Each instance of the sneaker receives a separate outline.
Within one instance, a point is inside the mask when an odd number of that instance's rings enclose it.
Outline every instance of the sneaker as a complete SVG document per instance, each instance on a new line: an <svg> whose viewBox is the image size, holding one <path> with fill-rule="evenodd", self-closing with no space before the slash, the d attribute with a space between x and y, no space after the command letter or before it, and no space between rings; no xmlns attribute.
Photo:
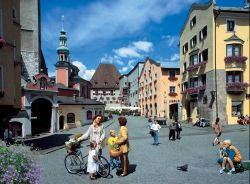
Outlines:
<svg viewBox="0 0 250 184"><path fill-rule="evenodd" d="M222 174L224 173L224 169L220 169L219 173Z"/></svg>
<svg viewBox="0 0 250 184"><path fill-rule="evenodd" d="M231 175L235 173L235 171L233 170L231 170L226 174Z"/></svg>

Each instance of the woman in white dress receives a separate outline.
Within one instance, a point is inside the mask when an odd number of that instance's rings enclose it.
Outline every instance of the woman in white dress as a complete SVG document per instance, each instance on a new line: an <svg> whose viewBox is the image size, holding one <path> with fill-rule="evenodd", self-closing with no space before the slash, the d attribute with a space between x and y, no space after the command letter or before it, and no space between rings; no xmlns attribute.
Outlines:
<svg viewBox="0 0 250 184"><path fill-rule="evenodd" d="M102 124L102 119L103 119L102 115L96 115L93 119L93 124L88 128L87 132L77 139L79 141L81 141L90 137L90 142L93 141L95 141L97 143L96 150L100 152L98 153L101 154L102 152L103 143L105 143L105 130Z"/></svg>

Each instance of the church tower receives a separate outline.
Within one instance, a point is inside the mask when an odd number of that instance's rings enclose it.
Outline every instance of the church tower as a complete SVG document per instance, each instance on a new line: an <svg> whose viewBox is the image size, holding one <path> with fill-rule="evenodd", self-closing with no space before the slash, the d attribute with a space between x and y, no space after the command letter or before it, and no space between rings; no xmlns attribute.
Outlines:
<svg viewBox="0 0 250 184"><path fill-rule="evenodd" d="M69 49L67 47L67 38L66 33L64 30L64 16L62 16L62 30L60 31L59 44L59 48L58 46L57 51L58 59L56 65L56 83L60 83L66 86L67 88L69 85L70 67Z"/></svg>

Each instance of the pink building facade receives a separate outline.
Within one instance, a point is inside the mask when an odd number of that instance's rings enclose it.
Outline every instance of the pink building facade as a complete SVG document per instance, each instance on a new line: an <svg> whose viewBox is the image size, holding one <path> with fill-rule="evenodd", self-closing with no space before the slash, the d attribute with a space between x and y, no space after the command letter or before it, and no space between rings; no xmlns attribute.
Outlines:
<svg viewBox="0 0 250 184"><path fill-rule="evenodd" d="M175 113L178 117L178 112L180 100L180 85L179 72L179 68L170 68L164 67L159 63L157 63L151 59L147 57L139 79L139 106L141 109L141 115L148 117L159 117L172 118Z"/></svg>

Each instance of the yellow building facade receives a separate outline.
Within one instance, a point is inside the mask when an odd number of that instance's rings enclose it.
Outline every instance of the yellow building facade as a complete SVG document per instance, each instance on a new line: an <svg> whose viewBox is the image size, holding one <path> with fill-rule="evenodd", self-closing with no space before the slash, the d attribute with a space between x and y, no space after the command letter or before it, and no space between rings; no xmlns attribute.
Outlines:
<svg viewBox="0 0 250 184"><path fill-rule="evenodd" d="M141 110L141 115L148 117L161 117L172 118L175 113L179 114L178 113L178 109L180 100L180 89L179 72L179 68L170 68L164 67L159 63L157 63L151 59L147 58L142 69L141 74L139 78L139 106Z"/></svg>
<svg viewBox="0 0 250 184"><path fill-rule="evenodd" d="M215 5L213 0L205 4L193 4L190 10L180 35L180 65L182 89L182 120L189 120L194 122L199 118L205 118L213 122L217 116L223 124L236 124L239 115L249 115L249 108L250 104L249 99L249 35L249 8L235 8L219 7Z"/></svg>

